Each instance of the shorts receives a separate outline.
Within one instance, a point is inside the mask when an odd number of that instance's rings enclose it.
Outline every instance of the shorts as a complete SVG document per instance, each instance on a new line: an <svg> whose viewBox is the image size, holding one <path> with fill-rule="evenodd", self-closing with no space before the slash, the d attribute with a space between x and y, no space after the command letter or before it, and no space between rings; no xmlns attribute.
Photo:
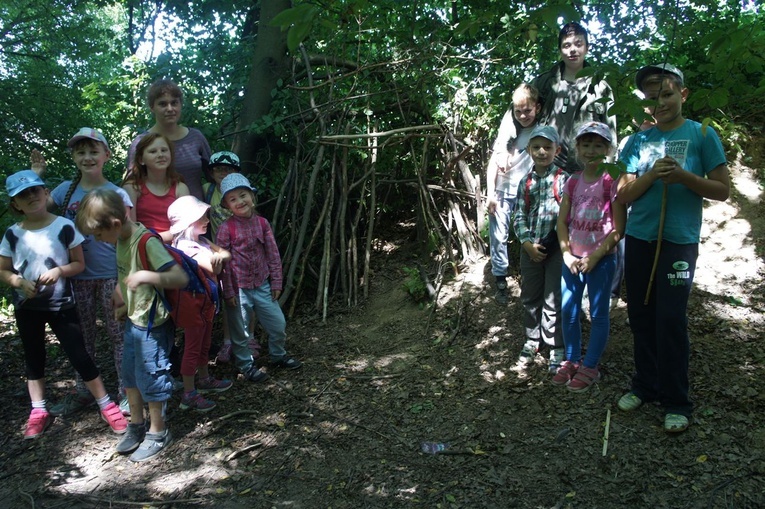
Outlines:
<svg viewBox="0 0 765 509"><path fill-rule="evenodd" d="M171 397L173 388L173 378L170 372L171 363L169 359L169 353L174 340L175 327L172 320L167 320L164 324L154 327L147 335L147 329L135 325L128 319L125 324L124 335L124 346L121 370L124 386L128 388L137 388L146 402L166 401Z"/></svg>

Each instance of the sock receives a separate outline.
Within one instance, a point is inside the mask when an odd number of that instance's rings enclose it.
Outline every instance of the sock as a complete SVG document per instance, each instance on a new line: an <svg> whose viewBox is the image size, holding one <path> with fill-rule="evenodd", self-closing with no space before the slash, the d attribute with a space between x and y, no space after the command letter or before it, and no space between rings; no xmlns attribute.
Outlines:
<svg viewBox="0 0 765 509"><path fill-rule="evenodd" d="M98 405L100 410L104 410L111 402L110 396L107 394L102 397L103 398L96 399Z"/></svg>
<svg viewBox="0 0 765 509"><path fill-rule="evenodd" d="M47 402L44 398L43 400L37 401L32 401L32 408L35 409L41 409L46 411L47 413Z"/></svg>

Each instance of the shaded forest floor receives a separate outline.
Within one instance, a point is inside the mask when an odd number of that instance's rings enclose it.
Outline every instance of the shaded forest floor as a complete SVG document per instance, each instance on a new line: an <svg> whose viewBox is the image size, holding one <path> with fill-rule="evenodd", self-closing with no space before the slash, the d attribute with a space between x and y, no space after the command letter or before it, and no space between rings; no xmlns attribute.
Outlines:
<svg viewBox="0 0 765 509"><path fill-rule="evenodd" d="M736 197L727 203L706 203L702 246L690 309L692 395L697 406L691 429L675 437L663 433L661 409L651 405L629 414L618 412L615 403L628 386L632 370L631 339L624 302L613 312L610 343L602 360L604 379L586 394L574 394L552 385L543 359L523 374L511 370L523 342L517 275L509 281L514 297L506 308L497 305L486 258L465 266L440 289L436 308L418 306L403 289L404 269L418 263L412 245L413 225L399 225L386 231L373 267L369 299L357 309L334 308L326 323L306 312L288 322L289 349L306 364L297 372L272 371L272 379L257 386L238 380L232 390L212 398L219 406L207 415L178 411L178 394L173 398L169 423L175 443L156 460L136 465L114 452L115 438L93 410L58 419L39 441L22 441L21 432L29 411L20 343L7 316L0 345L2 420L0 427L0 506L18 508L162 506L166 507L269 508L447 507L592 508L636 507L697 508L765 508L765 366L762 244L756 248L753 239L763 239L765 210L759 188L746 171L735 169ZM56 345L51 345L49 401L62 397L74 382ZM98 359L109 388L114 388L109 348L101 345ZM429 455L420 451L421 441L449 442L447 454ZM608 449L604 456L603 437L608 410L610 417ZM234 376L231 366L212 367L217 376Z"/></svg>

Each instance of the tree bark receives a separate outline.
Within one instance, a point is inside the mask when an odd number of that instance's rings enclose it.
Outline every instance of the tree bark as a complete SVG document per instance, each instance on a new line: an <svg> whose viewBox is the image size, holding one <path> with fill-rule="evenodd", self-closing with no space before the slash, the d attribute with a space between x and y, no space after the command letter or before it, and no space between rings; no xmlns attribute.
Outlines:
<svg viewBox="0 0 765 509"><path fill-rule="evenodd" d="M272 98L271 92L277 85L278 79L287 75L288 67L286 32L282 32L281 28L270 24L274 17L281 12L291 7L291 0L262 0L258 25L257 42L253 55L252 63L237 129L238 133L234 139L232 150L240 156L243 173L252 173L255 168L255 162L258 149L263 143L261 135L249 132L251 125L270 111Z"/></svg>

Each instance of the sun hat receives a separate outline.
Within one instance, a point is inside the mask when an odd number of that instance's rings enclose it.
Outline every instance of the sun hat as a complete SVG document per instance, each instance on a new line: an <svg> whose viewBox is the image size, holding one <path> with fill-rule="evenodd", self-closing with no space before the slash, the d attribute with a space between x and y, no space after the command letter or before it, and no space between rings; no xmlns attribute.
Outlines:
<svg viewBox="0 0 765 509"><path fill-rule="evenodd" d="M672 74L676 76L680 79L681 84L684 83L684 77L682 72L676 67L667 63L660 64L655 64L647 65L638 70L635 79L635 83L638 89L642 91L642 84L648 76L658 74Z"/></svg>
<svg viewBox="0 0 765 509"><path fill-rule="evenodd" d="M551 126L543 125L536 125L532 131L529 137L529 141L530 140L536 137L542 137L547 139L551 141L556 144L559 144L559 137L556 129Z"/></svg>
<svg viewBox="0 0 765 509"><path fill-rule="evenodd" d="M45 187L44 181L33 170L28 169L17 172L7 177L6 182L6 188L8 196L12 198L29 188L38 186Z"/></svg>
<svg viewBox="0 0 765 509"><path fill-rule="evenodd" d="M238 188L244 187L256 193L258 189L251 185L247 177L240 173L233 173L226 176L221 182L221 195L223 199L227 193Z"/></svg>
<svg viewBox="0 0 765 509"><path fill-rule="evenodd" d="M190 195L177 198L168 208L167 215L171 223L169 231L174 235L181 233L206 214L206 213L211 206Z"/></svg>
<svg viewBox="0 0 765 509"><path fill-rule="evenodd" d="M579 127L575 139L577 139L586 134L595 134L603 138L610 143L612 143L612 138L610 130L607 125L600 122L587 122Z"/></svg>
<svg viewBox="0 0 765 509"><path fill-rule="evenodd" d="M79 129L77 133L70 139L67 145L70 149L73 148L76 142L82 139L88 139L100 142L104 144L107 150L109 150L109 146L105 137L99 130L92 128L84 127Z"/></svg>
<svg viewBox="0 0 765 509"><path fill-rule="evenodd" d="M240 160L238 156L234 153L229 151L220 151L213 154L210 159L209 164L210 167L217 166L228 166L235 169L239 171L241 170Z"/></svg>

